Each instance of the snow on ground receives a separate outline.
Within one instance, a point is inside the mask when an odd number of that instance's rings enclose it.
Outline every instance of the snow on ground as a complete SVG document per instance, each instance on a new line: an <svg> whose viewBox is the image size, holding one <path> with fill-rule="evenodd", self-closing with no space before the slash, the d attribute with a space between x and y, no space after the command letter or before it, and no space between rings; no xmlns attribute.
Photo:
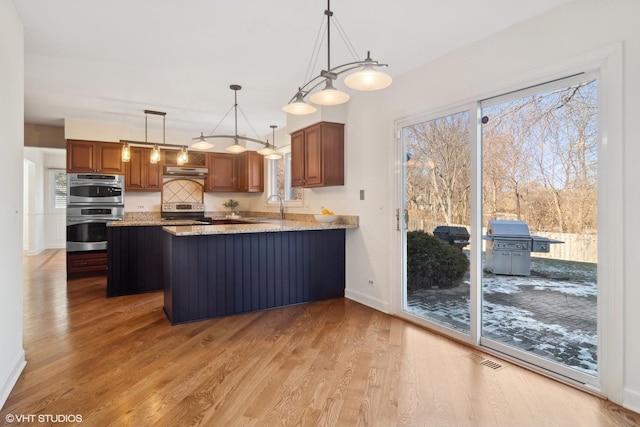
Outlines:
<svg viewBox="0 0 640 427"><path fill-rule="evenodd" d="M595 264L591 264L532 258L532 275L527 277L494 275L486 272L483 276L483 297L482 312L483 336L491 339L532 353L544 358L561 363L590 375L597 376L597 284ZM430 319L464 333L469 333L469 282L467 280L455 289L423 289L408 296L408 308L413 314Z"/></svg>

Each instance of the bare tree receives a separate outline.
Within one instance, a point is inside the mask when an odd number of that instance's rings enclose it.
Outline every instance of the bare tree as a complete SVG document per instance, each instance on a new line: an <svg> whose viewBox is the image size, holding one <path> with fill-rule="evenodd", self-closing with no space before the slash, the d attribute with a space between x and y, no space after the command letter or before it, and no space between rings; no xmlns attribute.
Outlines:
<svg viewBox="0 0 640 427"><path fill-rule="evenodd" d="M467 222L469 218L468 206L470 181L470 153L468 124L469 116L468 111L420 123L409 127L408 132L409 149L411 149L414 169L419 171L421 181L426 179L425 186L422 190L426 200L430 200L432 195L437 204L435 208L447 224L458 222Z"/></svg>
<svg viewBox="0 0 640 427"><path fill-rule="evenodd" d="M482 137L483 219L511 217L525 220L537 230L579 233L597 230L597 81L589 81L483 108L484 121ZM428 121L404 128L407 153L406 195L408 208L426 218L451 224L468 224L470 212L470 179L469 112L463 112Z"/></svg>

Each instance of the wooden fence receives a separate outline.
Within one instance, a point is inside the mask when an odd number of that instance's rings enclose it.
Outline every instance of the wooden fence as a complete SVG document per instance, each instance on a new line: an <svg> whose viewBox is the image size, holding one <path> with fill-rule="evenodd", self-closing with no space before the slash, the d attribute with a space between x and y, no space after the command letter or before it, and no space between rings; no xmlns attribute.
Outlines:
<svg viewBox="0 0 640 427"><path fill-rule="evenodd" d="M551 239L563 241L565 243L551 244L549 253L544 253L534 252L531 256L542 258L549 258L582 262L597 263L597 235L585 234L553 233L541 232L537 232L532 235L544 237ZM410 218L408 222L408 231L424 231L430 233L438 226L444 224L421 219ZM462 224L452 224L450 225L465 227L470 233L470 226ZM486 241L483 240L483 251L486 250ZM486 229L483 228L482 235L486 235Z"/></svg>

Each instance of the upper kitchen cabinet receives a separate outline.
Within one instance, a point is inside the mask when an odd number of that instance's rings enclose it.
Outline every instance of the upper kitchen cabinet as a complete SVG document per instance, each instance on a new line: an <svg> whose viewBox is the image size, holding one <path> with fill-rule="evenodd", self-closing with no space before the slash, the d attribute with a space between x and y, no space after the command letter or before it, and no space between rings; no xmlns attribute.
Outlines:
<svg viewBox="0 0 640 427"><path fill-rule="evenodd" d="M230 192L237 191L236 180L236 155L224 153L208 153L207 158L208 175L205 181L205 192Z"/></svg>
<svg viewBox="0 0 640 427"><path fill-rule="evenodd" d="M180 165L187 167L193 166L194 167L205 167L208 153L203 152L189 151L188 156L188 160L186 164ZM164 164L173 166L178 165L177 158L178 154L178 150L162 150L164 159Z"/></svg>
<svg viewBox="0 0 640 427"><path fill-rule="evenodd" d="M162 190L162 164L159 162L154 164L150 162L151 149L140 147L130 147L130 161L125 163L125 191L143 191L154 192Z"/></svg>
<svg viewBox="0 0 640 427"><path fill-rule="evenodd" d="M344 125L339 123L321 122L291 134L291 165L292 187L318 187L344 185Z"/></svg>
<svg viewBox="0 0 640 427"><path fill-rule="evenodd" d="M237 155L237 191L242 192L264 192L264 157L260 154L254 151L246 151Z"/></svg>
<svg viewBox="0 0 640 427"><path fill-rule="evenodd" d="M121 151L122 145L118 143L99 142L95 141L67 140L67 171L74 173L94 173L121 174L124 172L123 163L121 159Z"/></svg>

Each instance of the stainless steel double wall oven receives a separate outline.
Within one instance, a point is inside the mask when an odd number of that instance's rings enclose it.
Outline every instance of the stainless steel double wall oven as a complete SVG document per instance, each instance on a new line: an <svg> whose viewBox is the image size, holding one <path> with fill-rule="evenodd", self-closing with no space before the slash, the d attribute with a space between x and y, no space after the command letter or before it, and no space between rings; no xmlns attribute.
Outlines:
<svg viewBox="0 0 640 427"><path fill-rule="evenodd" d="M74 174L67 174L67 252L104 251L107 247L107 222L123 220L124 216L124 176L107 174Z"/></svg>

